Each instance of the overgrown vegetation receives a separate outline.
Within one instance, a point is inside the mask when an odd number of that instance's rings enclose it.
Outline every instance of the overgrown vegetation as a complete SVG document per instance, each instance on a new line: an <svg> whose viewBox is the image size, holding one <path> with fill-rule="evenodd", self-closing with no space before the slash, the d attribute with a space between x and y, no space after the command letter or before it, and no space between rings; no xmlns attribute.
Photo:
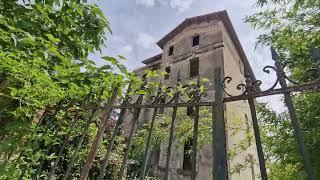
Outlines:
<svg viewBox="0 0 320 180"><path fill-rule="evenodd" d="M108 32L111 32L109 25L102 12L97 6L76 0L50 1L14 1L0 1L0 80L0 122L1 126L0 133L1 140L0 149L0 179L30 179L38 174L39 177L47 176L50 171L52 161L56 159L63 142L67 141L67 145L64 151L65 155L61 161L56 171L58 175L63 175L80 139L86 123L90 123L87 135L83 140L83 146L78 152L72 173L72 177L77 177L87 152L100 120L98 114L92 118L90 112L82 111L83 105L99 105L110 96L116 86L121 90L130 77L126 70L118 61L124 57L115 58L106 56L101 58L110 64L98 68L92 60L88 59L88 54L101 50L105 42ZM105 148L107 140L101 144L101 150ZM118 146L119 152L124 147ZM112 169L111 175L117 171ZM117 169L117 166L112 166L113 169ZM94 166L99 166L95 162Z"/></svg>
<svg viewBox="0 0 320 180"><path fill-rule="evenodd" d="M280 54L280 60L290 62L288 69L291 73L291 78L300 82L307 82L314 79L315 76L305 72L306 69L316 66L314 56L315 50L320 48L320 23L319 19L320 13L320 2L316 0L258 0L257 7L261 11L245 19L255 28L266 32L258 37L258 42L264 45L273 45ZM268 169L270 170L269 174L272 179L302 179L306 177L298 151L296 142L294 138L293 131L288 114L285 113L278 115L265 105L261 105L259 109L261 123L264 134L264 145L269 164ZM320 143L319 124L320 111L319 107L320 97L319 93L294 94L294 101L303 135L305 143L309 152L316 177L319 177L320 167L320 152L318 147Z"/></svg>
<svg viewBox="0 0 320 180"><path fill-rule="evenodd" d="M145 85L147 89L134 92L142 85L138 79L127 71L119 61L125 58L121 56L115 57L103 56L108 65L97 67L93 60L88 59L89 54L101 50L111 29L101 10L96 6L80 0L48 0L25 1L13 0L0 2L0 149L0 179L29 179L36 178L45 179L54 174L55 178L62 179L70 167L70 177L77 179L100 123L105 120L104 111L83 109L88 106L92 107L104 105L111 95L115 87L119 88L119 97L127 84L131 82L132 93L152 95L160 85L152 81ZM315 65L309 50L320 47L319 16L320 1L312 0L259 0L257 5L262 8L270 7L246 18L254 27L267 32L259 37L259 43L266 45L273 45L279 53L282 61L290 61L289 70L293 79L304 82L313 78L310 74L305 74L304 70ZM269 176L273 179L304 179L305 175L297 149L288 114L277 114L263 104L258 107L261 122L263 142L268 162ZM320 124L319 93L295 94L294 100L305 142L310 153L316 176L320 176L319 152L320 136L319 132ZM182 147L193 135L193 124L192 117L187 116L184 109L179 109L175 133L175 142ZM125 138L118 136L105 174L108 179L116 179L125 147ZM165 141L169 138L170 111L159 117L156 122L153 135L153 149L159 149L161 141ZM211 113L204 107L200 112L199 148L211 142ZM90 180L96 178L100 172L100 164L107 147L110 133L113 126L111 122L103 138L89 175ZM134 140L134 147L131 153L131 159L141 163L141 157L145 147L145 138L149 125L144 123ZM245 138L230 150L228 155L231 159L247 149L253 141L252 132L246 129ZM248 165L249 159L245 157L245 162L240 163L231 168L231 173L238 173ZM153 79L164 74L153 71L147 71L147 78ZM238 124L232 124L229 133L238 133ZM53 173L54 164L58 166ZM168 94L174 95L173 91Z"/></svg>

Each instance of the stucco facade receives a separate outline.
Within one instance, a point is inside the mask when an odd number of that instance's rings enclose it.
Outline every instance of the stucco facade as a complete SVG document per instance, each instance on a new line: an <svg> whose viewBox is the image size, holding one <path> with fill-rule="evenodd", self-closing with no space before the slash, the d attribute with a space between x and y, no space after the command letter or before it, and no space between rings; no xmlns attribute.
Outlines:
<svg viewBox="0 0 320 180"><path fill-rule="evenodd" d="M162 53L144 61L145 67L135 70L136 74L142 76L147 68L155 68L166 72L166 68L170 67L169 79L163 79L163 82L169 85L175 85L179 71L183 83L191 80L195 80L199 77L208 79L212 82L215 67L222 67L224 76L231 76L233 80L228 91L233 94L237 94L241 93L234 87L241 82L245 82L244 73L253 73L233 28L226 11L212 13L187 19L157 43L163 51ZM245 100L225 104L225 117L227 137L227 149L231 151L241 145L248 136L248 131L252 132L252 128L249 105ZM253 138L249 145L250 147L236 155L230 155L231 159L228 160L229 173L239 166L239 163L246 166L239 171L229 174L229 179L234 180L244 180L259 179L259 174L255 144ZM197 179L202 180L212 179L212 166L214 155L212 151L212 145L209 144L202 146L197 156ZM183 147L174 149L172 152L170 164L170 179L174 180L185 179L190 179L190 173L183 170L184 151ZM160 154L151 156L155 174L161 176L165 167L166 151L166 143L161 144ZM198 57L198 62L199 74L190 78L190 62ZM152 110L146 109L141 111L139 123L143 123L147 120L151 120ZM199 45L193 45L193 39L198 36L199 38ZM209 96L213 97L214 91L210 86L208 92ZM169 52L173 46L173 52ZM131 119L129 115L126 119Z"/></svg>

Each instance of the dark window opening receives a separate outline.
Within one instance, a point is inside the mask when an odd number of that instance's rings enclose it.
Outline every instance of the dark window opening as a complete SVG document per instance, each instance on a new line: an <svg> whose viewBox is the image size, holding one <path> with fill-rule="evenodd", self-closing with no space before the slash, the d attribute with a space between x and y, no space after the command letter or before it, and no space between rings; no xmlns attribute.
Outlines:
<svg viewBox="0 0 320 180"><path fill-rule="evenodd" d="M174 48L175 47L171 46L169 48L169 53L168 54L169 56L173 55Z"/></svg>
<svg viewBox="0 0 320 180"><path fill-rule="evenodd" d="M151 67L149 68L153 71L160 69L160 64L157 64Z"/></svg>
<svg viewBox="0 0 320 180"><path fill-rule="evenodd" d="M193 140L191 139L189 139L186 143L185 141L184 148L183 163L183 170L190 171L192 170L192 161L191 159L192 155L191 150L192 152L192 145Z"/></svg>
<svg viewBox="0 0 320 180"><path fill-rule="evenodd" d="M145 81L146 79L147 74L143 74L142 77L142 81Z"/></svg>
<svg viewBox="0 0 320 180"><path fill-rule="evenodd" d="M170 67L166 67L165 69L166 75L165 73L164 78L165 80L169 79L170 75Z"/></svg>
<svg viewBox="0 0 320 180"><path fill-rule="evenodd" d="M158 114L164 114L165 109L163 108L165 107L161 107L160 109L159 107ZM165 103L165 99L163 98L160 99L160 104L164 104Z"/></svg>
<svg viewBox="0 0 320 180"><path fill-rule="evenodd" d="M194 108L192 107L187 107L187 115L189 116L193 116L194 112Z"/></svg>
<svg viewBox="0 0 320 180"><path fill-rule="evenodd" d="M193 38L193 46L195 46L199 45L199 35L195 36Z"/></svg>
<svg viewBox="0 0 320 180"><path fill-rule="evenodd" d="M191 59L190 62L190 77L194 77L198 75L199 75L199 58L193 58L195 59Z"/></svg>

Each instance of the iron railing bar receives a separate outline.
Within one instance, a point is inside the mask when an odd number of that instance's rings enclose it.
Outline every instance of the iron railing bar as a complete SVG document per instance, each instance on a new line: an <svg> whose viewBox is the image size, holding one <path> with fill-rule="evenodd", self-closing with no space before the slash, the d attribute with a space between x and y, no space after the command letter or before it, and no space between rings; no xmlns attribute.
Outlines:
<svg viewBox="0 0 320 180"><path fill-rule="evenodd" d="M40 158L43 160L41 160L36 172L33 176L33 180L35 178L36 180L39 174L40 176L42 172L42 168L46 159L44 158ZM60 131L60 127L61 126L57 125L57 129L55 130L54 131L53 137L56 137ZM47 147L46 150L46 154L50 152L54 145L49 145L48 149ZM66 111L62 118L63 119L65 119L68 115L67 108L70 106L67 106Z"/></svg>
<svg viewBox="0 0 320 180"><path fill-rule="evenodd" d="M116 86L113 91L111 97L105 110L105 112L101 117L101 123L97 133L95 137L90 150L87 156L84 166L81 171L79 180L85 180L87 177L91 168L93 161L97 151L104 132L106 128L111 114L112 108L112 103L113 105L115 101L119 90L118 86Z"/></svg>
<svg viewBox="0 0 320 180"><path fill-rule="evenodd" d="M274 89L266 91L254 92L250 95L247 94L229 97L224 97L223 100L224 103L229 102L241 100L246 100L250 98L256 98L273 95L282 94L284 93L282 92L295 92L312 91L319 90L320 88L320 81L316 81L318 82L315 82L304 84L282 88ZM157 108L178 107L184 107L205 106L212 106L213 101L208 101L206 102L181 102L177 103L161 104L152 104L130 105L118 105L110 106L114 109L123 109L144 108ZM102 109L106 107L92 107L88 106L83 108L89 110L96 109Z"/></svg>
<svg viewBox="0 0 320 180"><path fill-rule="evenodd" d="M82 146L84 139L87 134L89 130L90 123L91 123L94 117L96 112L97 112L98 108L94 108L96 109L92 109L91 113L88 119L86 124L85 125L81 135L80 140L79 140L73 153L71 159L69 163L66 171L63 177L63 180L67 180L73 167L74 163L75 160L78 155L79 150ZM100 91L98 96L97 103L95 104L99 105L102 101L102 99L101 97L103 93L103 90Z"/></svg>
<svg viewBox="0 0 320 180"><path fill-rule="evenodd" d="M116 137L119 131L119 128L123 121L126 110L127 109L122 109L120 112L118 120L114 129L113 132L112 136L108 145L107 150L105 157L102 162L102 165L98 179L99 180L103 179L105 170L108 164L109 159L112 152L112 150L114 143Z"/></svg>
<svg viewBox="0 0 320 180"><path fill-rule="evenodd" d="M192 171L191 180L195 180L197 175L197 151L199 127L199 106L195 106L194 117L193 137L192 152ZM200 84L200 80L198 76L197 84L197 88L195 92L195 98L196 102L199 102L200 98L199 90Z"/></svg>
<svg viewBox="0 0 320 180"><path fill-rule="evenodd" d="M302 135L298 120L290 92L284 90L283 94L285 103L288 109L294 131L295 137L298 143L298 148L303 160L303 164L309 180L315 180L315 174L314 176L312 165L309 156L308 152L303 141L303 135ZM283 89L287 89L288 87L287 88L286 76L282 66L278 58L278 55L276 51L271 47L272 58L275 62L275 66L277 70L277 75L279 79L280 84Z"/></svg>
<svg viewBox="0 0 320 180"><path fill-rule="evenodd" d="M162 104L149 104L133 105L115 106L112 107L115 109L130 109L139 108L143 109L152 108L161 108L178 107L186 107L203 106L211 106L212 104L212 102L181 102L177 103L173 102L174 103ZM86 109L92 109L96 107L94 107L86 107Z"/></svg>
<svg viewBox="0 0 320 180"><path fill-rule="evenodd" d="M61 157L62 157L63 152L67 145L69 140L70 140L70 134L67 134L63 142L62 146L60 146L60 150L59 151L56 159L50 170L50 172L47 178L50 180L52 176L53 176L57 167ZM76 121L79 119L80 115L80 110L77 110L75 116L74 121L71 126L69 132L76 126ZM81 103L80 107L83 107L86 102L90 99L90 94L92 93L89 93Z"/></svg>
<svg viewBox="0 0 320 180"><path fill-rule="evenodd" d="M39 165L38 166L37 171L32 175L32 179L37 179L38 175L42 173L42 168L45 161L46 160L42 157ZM53 125L52 130L54 131L54 135L52 136L56 137L60 129L60 127L57 123L57 125ZM50 152L53 146L54 145L50 145L47 149L46 147L46 153ZM54 115L51 119L51 120L55 120L54 119L58 113L61 109L59 110L57 110ZM67 111L62 118L63 119L65 119L68 115ZM69 105L65 107L66 111L65 109L66 112L69 106L73 104L71 102ZM57 126L57 129L54 128ZM62 103L61 101L61 105L62 107ZM38 144L37 147L39 147Z"/></svg>
<svg viewBox="0 0 320 180"><path fill-rule="evenodd" d="M102 162L102 165L100 169L100 174L98 178L98 180L99 180L103 179L106 168L108 164L109 160L111 154L115 139L117 137L119 130L120 125L123 123L123 120L125 116L126 110L127 109L121 109L116 125L114 128L113 133L112 135L109 143L107 149L105 156ZM131 90L131 83L130 83L127 90L126 94L123 100L122 105L126 105L128 103L127 100L128 96L129 98L129 94Z"/></svg>
<svg viewBox="0 0 320 180"><path fill-rule="evenodd" d="M256 144L257 151L259 163L259 166L261 175L261 179L263 180L267 180L267 173L266 169L264 155L261 140L260 136L260 132L257 118L255 104L253 99L251 98L249 98L248 101L250 108L253 125L254 133Z"/></svg>
<svg viewBox="0 0 320 180"><path fill-rule="evenodd" d="M170 169L170 164L171 152L174 136L175 121L177 113L178 106L174 106L173 108L171 124L170 129L169 142L167 150L166 159L166 164L165 175L164 180L168 180L169 179ZM179 99L179 91L175 93L175 96L174 103L177 104Z"/></svg>
<svg viewBox="0 0 320 180"><path fill-rule="evenodd" d="M197 106L195 107L194 120L194 126L193 139L192 156L192 173L191 180L195 180L196 178L197 170L196 172L197 158L197 149L198 141L199 119L199 106Z"/></svg>
<svg viewBox="0 0 320 180"><path fill-rule="evenodd" d="M36 133L38 129L45 116L46 116L48 112L47 108L41 116L37 124L36 123L35 131ZM17 159L15 160L18 161L19 161L22 155L26 149L23 149L20 153Z"/></svg>
<svg viewBox="0 0 320 180"><path fill-rule="evenodd" d="M127 161L129 157L130 150L132 145L133 138L136 125L137 124L141 109L139 108L135 108L137 109L134 109L133 121L130 132L129 139L127 143L125 153L122 162L119 174L118 176L118 180L122 180L123 175L126 168ZM137 103L138 104L142 103L143 97L143 95L140 95L138 100Z"/></svg>
<svg viewBox="0 0 320 180"><path fill-rule="evenodd" d="M152 134L156 117L157 115L158 108L154 108L154 109L150 125L149 132L148 130L147 142L145 150L144 158L143 163L142 169L140 177L141 180L144 180L148 164L148 162L150 151L150 147L152 147L151 143L152 141ZM160 102L161 98L160 93L161 95L161 89L160 87L157 91L157 95L155 97L154 104L158 104ZM162 82L161 82L159 87L163 86L162 85Z"/></svg>
<svg viewBox="0 0 320 180"><path fill-rule="evenodd" d="M302 135L298 120L290 94L286 93L284 93L284 100L286 105L288 109L294 131L295 136L298 143L298 147L303 160L304 167L307 174L309 180L315 180L315 176L314 175L312 165L309 156L308 152L303 141L303 135Z"/></svg>
<svg viewBox="0 0 320 180"><path fill-rule="evenodd" d="M282 94L285 92L289 93L294 92L312 91L319 90L320 88L320 81L316 81L318 82L315 82L304 84L282 88L274 89L266 91L256 92L252 92L251 96L247 94L238 96L226 97L224 98L224 102L228 102L242 100L246 100L250 98L256 98L273 95Z"/></svg>
<svg viewBox="0 0 320 180"><path fill-rule="evenodd" d="M171 153L172 145L174 137L175 119L176 119L178 106L173 106L173 110L172 114L171 123L170 129L169 140L166 157L166 162L165 173L164 180L168 180L169 179L170 171L170 163ZM176 91L172 100L173 102L173 104L178 104L179 100L180 92L178 91ZM177 77L177 81L176 86L178 87L181 83L180 75L180 71L179 69ZM170 102L169 104L171 104Z"/></svg>
<svg viewBox="0 0 320 180"><path fill-rule="evenodd" d="M253 127L255 140L256 144L257 151L259 163L259 166L262 180L267 180L267 174L264 156L263 147L262 149L262 144L260 136L259 124L258 123L254 99L250 97L248 100L249 105L252 119L252 123ZM245 76L246 80L246 88L248 95L251 95L253 91L254 87L252 76L248 75Z"/></svg>
<svg viewBox="0 0 320 180"><path fill-rule="evenodd" d="M43 120L49 111L47 111L47 108L44 113L42 115L35 128L35 132L37 132L39 127L41 124ZM22 180L25 173L27 169L28 168L24 168L21 173L18 179L21 180ZM22 156L26 149L23 149L20 153L17 159L16 158L16 162L20 160L21 156ZM35 148L34 148L33 152L38 149L39 145L38 143L37 143ZM58 112L58 109L57 109L54 114L55 117ZM58 105L56 106L59 107L62 105L60 104Z"/></svg>
<svg viewBox="0 0 320 180"><path fill-rule="evenodd" d="M92 121L98 109L93 109L88 119L86 124L85 125L81 135L80 139L77 144L75 150L73 152L72 157L69 163L66 171L64 175L63 180L67 180L69 176L75 160L78 155L79 150L82 146L84 139L88 132L90 124Z"/></svg>
<svg viewBox="0 0 320 180"><path fill-rule="evenodd" d="M152 138L152 134L154 126L155 118L156 120L157 110L159 109L155 108L154 109L150 125L149 132L148 130L147 142L145 150L143 163L142 170L140 177L140 180L144 180L144 179L146 172L148 160L149 159L150 149ZM155 102L157 103L158 102L158 98Z"/></svg>
<svg viewBox="0 0 320 180"><path fill-rule="evenodd" d="M212 119L212 129L213 129L212 133L213 137L212 136L213 144L212 142L213 148L213 177L212 175L213 180L223 180L228 179L227 161L226 152L226 141L225 122L224 115L223 92L222 75L222 71L221 67L217 67L214 71L214 80L215 94L216 106L212 106L212 110L213 114Z"/></svg>

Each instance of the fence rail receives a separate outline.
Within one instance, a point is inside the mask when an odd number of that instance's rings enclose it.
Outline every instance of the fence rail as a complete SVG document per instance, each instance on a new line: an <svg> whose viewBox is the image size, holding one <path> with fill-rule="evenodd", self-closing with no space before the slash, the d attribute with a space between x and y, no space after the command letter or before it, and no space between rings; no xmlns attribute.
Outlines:
<svg viewBox="0 0 320 180"><path fill-rule="evenodd" d="M156 94L149 97L143 94L139 94L127 95L121 102L117 101L118 88L115 88L111 98L110 98L105 106L100 106L102 99L98 100L95 106L80 105L84 111L90 111L90 115L80 136L74 148L73 154L62 179L69 179L74 163L78 156L78 151L83 145L84 139L87 135L89 126L98 111L102 110L101 122L80 174L80 179L83 180L87 178L91 167L98 150L99 145L103 139L103 135L108 126L113 111L120 110L116 115L117 119L110 137L108 146L101 162L101 167L98 179L104 179L106 167L108 166L116 137L119 135L120 127L126 119L126 110L133 110L132 117L132 123L126 143L126 147L118 176L119 180L124 179L133 139L135 134L139 128L138 122L142 109L153 109L147 136L142 168L140 173L140 179L144 179L147 171L151 148L154 125L159 109L164 108L173 108L171 120L165 166L163 170L163 179L170 179L170 161L174 139L175 127L178 107L194 107L195 109L193 116L192 161L191 180L197 179L197 162L199 118L199 108L207 106L212 108L213 117L212 120L212 146L214 154L212 171L213 175L213 179L228 179L228 171L226 145L226 132L224 112L225 111L224 104L228 102L247 100L250 108L261 176L263 180L267 180L267 173L264 154L260 136L258 120L255 107L255 98L280 94L284 96L284 101L288 109L292 124L298 148L303 160L303 164L309 180L315 179L308 153L305 147L291 95L292 92L320 91L320 83L319 78L311 82L299 84L287 76L284 70L288 64L287 62L281 63L278 59L277 53L272 49L272 57L275 63L275 66L267 66L262 70L267 73L274 71L277 77L275 82L271 87L266 90L260 90L261 80L256 80L253 75L245 75L246 82L237 85L235 88L239 90L239 95L233 95L227 92L228 86L232 81L232 77L227 77L223 79L223 75L221 67L216 67L214 75L214 100L209 100L205 97L206 93L200 91L201 83L199 77L196 84L192 85L181 85L180 77L178 74L176 87L172 87L168 87L165 91L157 90ZM70 140L70 136L66 135L54 161L48 176L50 180L53 177L66 147L66 143ZM42 172L42 168L44 161L43 159L33 177L37 179ZM305 72L320 75L319 68L314 68ZM53 119L63 107L57 104L56 110L51 116ZM43 123L43 117L50 112L46 111L39 122ZM178 87L182 87L188 93L183 93ZM21 172L20 179L24 178L24 171ZM173 91L173 97L168 93ZM286 82L290 82L290 87ZM147 97L150 101L145 101ZM144 85L140 88L143 89Z"/></svg>

